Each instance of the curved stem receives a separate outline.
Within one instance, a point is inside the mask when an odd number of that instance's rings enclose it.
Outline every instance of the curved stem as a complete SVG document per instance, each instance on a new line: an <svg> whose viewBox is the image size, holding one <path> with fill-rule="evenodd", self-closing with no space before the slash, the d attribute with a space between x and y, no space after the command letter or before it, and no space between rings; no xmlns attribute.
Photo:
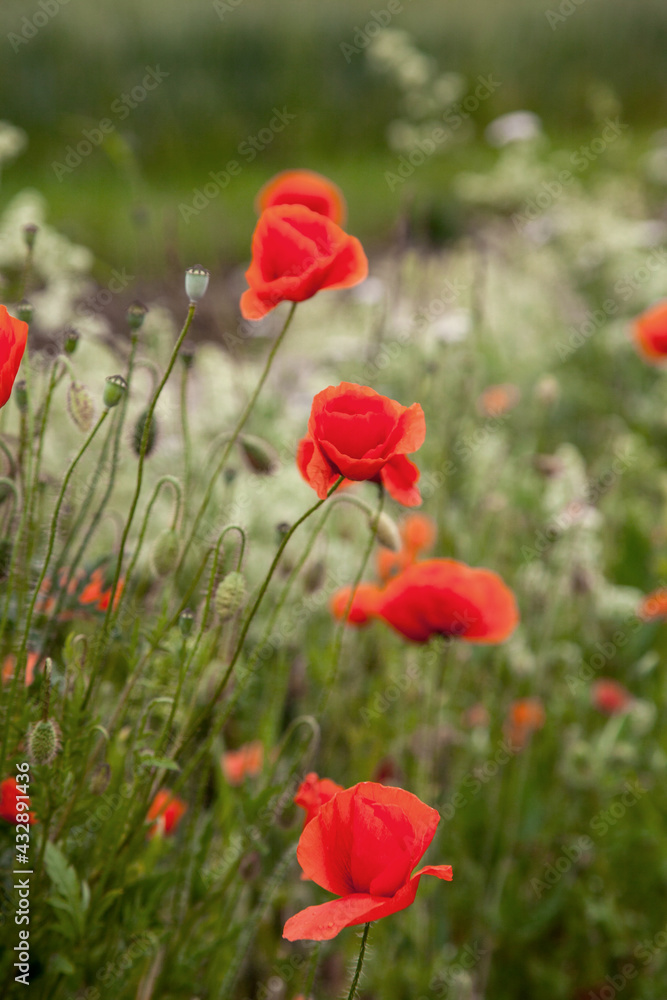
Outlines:
<svg viewBox="0 0 667 1000"><path fill-rule="evenodd" d="M291 307L282 330L274 343L268 356L260 378L237 423L230 435L228 442L223 454L210 479L201 504L194 520L189 538L183 551L187 551L196 537L199 525L205 513L211 498L215 484L224 468L232 449L252 410L270 371L273 361L290 325L295 312L297 303L293 303ZM183 555L176 570L177 574L181 571L183 560Z"/></svg>
<svg viewBox="0 0 667 1000"><path fill-rule="evenodd" d="M354 1000L355 995L362 968L368 935L371 924L369 922L365 924L362 936L359 956L354 976L348 996L348 1000Z"/></svg>

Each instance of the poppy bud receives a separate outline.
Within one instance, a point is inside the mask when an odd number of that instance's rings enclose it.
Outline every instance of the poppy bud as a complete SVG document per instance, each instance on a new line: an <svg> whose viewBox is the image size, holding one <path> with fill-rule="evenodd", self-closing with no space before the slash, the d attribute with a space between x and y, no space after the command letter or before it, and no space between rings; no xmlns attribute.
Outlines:
<svg viewBox="0 0 667 1000"><path fill-rule="evenodd" d="M199 302L206 292L209 282L210 272L206 269L200 266L194 266L187 269L185 273L185 290L190 302L193 303Z"/></svg>
<svg viewBox="0 0 667 1000"><path fill-rule="evenodd" d="M246 594L246 589L244 577L240 572L232 571L226 575L217 588L214 600L215 609L221 622L227 621L239 611L243 604Z"/></svg>
<svg viewBox="0 0 667 1000"><path fill-rule="evenodd" d="M255 437L242 436L238 441L239 447L243 456L251 470L261 475L271 475L276 471L278 464L276 456L265 442Z"/></svg>
<svg viewBox="0 0 667 1000"><path fill-rule="evenodd" d="M93 795L100 795L105 792L110 782L111 776L111 768L109 764L105 762L96 767L91 776L89 783L89 789Z"/></svg>
<svg viewBox="0 0 667 1000"><path fill-rule="evenodd" d="M230 485L235 479L237 475L237 470L231 466L227 466L223 472L223 479L226 485Z"/></svg>
<svg viewBox="0 0 667 1000"><path fill-rule="evenodd" d="M23 226L23 238L26 246L29 251L33 249L38 228L35 224L28 224Z"/></svg>
<svg viewBox="0 0 667 1000"><path fill-rule="evenodd" d="M72 382L68 388L67 397L67 407L71 418L77 428L83 432L87 432L91 429L94 418L94 406L91 395L88 390L83 384L76 382Z"/></svg>
<svg viewBox="0 0 667 1000"><path fill-rule="evenodd" d="M148 415L148 410L144 410L139 416L135 425L132 438L132 445L136 455L140 456L144 429ZM155 414L149 424L145 454L147 458L153 451L155 446L157 434Z"/></svg>
<svg viewBox="0 0 667 1000"><path fill-rule="evenodd" d="M29 324L31 323L33 316L33 307L27 300L23 299L17 306L17 313L18 319Z"/></svg>
<svg viewBox="0 0 667 1000"><path fill-rule="evenodd" d="M126 315L127 322L131 332L135 333L141 328L148 310L145 305L138 301L134 301L128 308Z"/></svg>
<svg viewBox="0 0 667 1000"><path fill-rule="evenodd" d="M392 518L383 511L377 520L376 535L377 540L380 544L394 552L400 551L402 547L402 543L398 529ZM372 529L374 518L371 516L369 522Z"/></svg>
<svg viewBox="0 0 667 1000"><path fill-rule="evenodd" d="M317 560L310 565L305 574L304 579L304 588L307 593L311 593L315 592L321 588L324 582L325 576L325 566L323 560Z"/></svg>
<svg viewBox="0 0 667 1000"><path fill-rule="evenodd" d="M63 347L66 354L72 355L76 350L80 337L79 333L74 329L70 327L67 327L64 332L63 337Z"/></svg>
<svg viewBox="0 0 667 1000"><path fill-rule="evenodd" d="M32 763L48 765L52 763L61 748L61 732L57 723L49 718L36 723L30 730L27 737L28 754Z"/></svg>
<svg viewBox="0 0 667 1000"><path fill-rule="evenodd" d="M194 624L194 612L190 609L186 608L181 614L179 618L179 628L182 636L186 638L191 634Z"/></svg>
<svg viewBox="0 0 667 1000"><path fill-rule="evenodd" d="M177 533L172 527L164 530L157 538L154 545L152 553L152 563L156 574L161 577L169 575L173 569L178 559L180 551L179 539Z"/></svg>
<svg viewBox="0 0 667 1000"><path fill-rule="evenodd" d="M121 400L124 396L127 390L127 384L124 378L120 375L107 376L103 397L104 406L108 409L115 407Z"/></svg>
<svg viewBox="0 0 667 1000"><path fill-rule="evenodd" d="M27 410L28 402L28 397L26 389L26 383L23 378L15 383L13 395L19 409L22 413Z"/></svg>

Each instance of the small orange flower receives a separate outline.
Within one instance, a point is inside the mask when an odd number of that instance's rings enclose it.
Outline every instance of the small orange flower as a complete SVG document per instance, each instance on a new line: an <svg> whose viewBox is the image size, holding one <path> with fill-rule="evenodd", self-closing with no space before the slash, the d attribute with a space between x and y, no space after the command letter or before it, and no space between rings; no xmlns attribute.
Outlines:
<svg viewBox="0 0 667 1000"><path fill-rule="evenodd" d="M481 394L477 402L478 409L482 416L493 418L503 415L515 408L520 400L520 391L516 385L509 383L488 386Z"/></svg>
<svg viewBox="0 0 667 1000"><path fill-rule="evenodd" d="M646 622L659 620L667 618L667 589L657 589L645 597L642 601L639 608L638 613L639 618Z"/></svg>
<svg viewBox="0 0 667 1000"><path fill-rule="evenodd" d="M225 778L230 785L237 786L243 783L245 777L254 777L259 774L263 766L264 750L262 742L258 740L243 745L237 750L224 752L221 758L221 765Z"/></svg>
<svg viewBox="0 0 667 1000"><path fill-rule="evenodd" d="M187 808L187 804L167 790L163 789L157 793L149 809L146 820L152 824L147 832L147 838L150 839L158 833L163 836L174 832Z"/></svg>
<svg viewBox="0 0 667 1000"><path fill-rule="evenodd" d="M324 215L340 226L344 225L346 214L346 206L344 196L338 187L325 176L310 170L285 170L272 178L259 192L256 202L256 207L259 214L269 207L285 204L300 204L319 214Z"/></svg>
<svg viewBox="0 0 667 1000"><path fill-rule="evenodd" d="M28 651L27 656L25 675L24 681L26 688L33 683L36 667L38 663L38 653L33 651ZM9 654L5 659L2 670L2 683L5 684L12 678L16 663L16 658L13 654Z"/></svg>
<svg viewBox="0 0 667 1000"><path fill-rule="evenodd" d="M646 360L652 363L659 363L667 358L667 298L648 309L634 320L633 333L638 350Z"/></svg>
<svg viewBox="0 0 667 1000"><path fill-rule="evenodd" d="M339 785L328 778L320 779L316 772L309 772L294 796L294 803L306 811L304 822L304 827L316 816L324 803L329 801L334 795L343 790L343 786Z"/></svg>
<svg viewBox="0 0 667 1000"><path fill-rule="evenodd" d="M611 715L622 713L628 710L633 701L633 696L623 685L612 679L600 678L591 685L591 699L595 708L604 714Z"/></svg>
<svg viewBox="0 0 667 1000"><path fill-rule="evenodd" d="M531 734L543 727L546 719L544 708L540 698L524 698L516 701L511 705L508 719L505 728L506 733L511 743L517 747L523 747Z"/></svg>

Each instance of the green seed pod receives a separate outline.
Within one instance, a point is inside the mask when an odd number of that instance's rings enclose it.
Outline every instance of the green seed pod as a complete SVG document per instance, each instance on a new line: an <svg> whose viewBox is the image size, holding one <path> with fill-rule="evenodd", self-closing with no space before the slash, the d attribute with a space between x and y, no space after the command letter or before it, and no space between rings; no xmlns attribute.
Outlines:
<svg viewBox="0 0 667 1000"><path fill-rule="evenodd" d="M132 445L135 453L138 457L141 452L141 445L145 426L148 415L148 410L144 410L139 416L135 425L132 438ZM155 414L153 414L149 427L145 453L145 457L149 457L153 451L156 443L157 435L157 427Z"/></svg>
<svg viewBox="0 0 667 1000"><path fill-rule="evenodd" d="M129 328L133 333L138 331L142 326L148 310L144 304L138 301L134 301L128 308L126 315Z"/></svg>
<svg viewBox="0 0 667 1000"><path fill-rule="evenodd" d="M79 333L74 329L68 326L63 333L63 349L68 355L72 355L77 348L80 337Z"/></svg>
<svg viewBox="0 0 667 1000"><path fill-rule="evenodd" d="M33 308L30 302L24 299L17 305L17 313L18 319L29 324L31 323L33 316Z"/></svg>
<svg viewBox="0 0 667 1000"><path fill-rule="evenodd" d="M162 577L169 575L174 569L180 553L180 546L177 532L173 529L169 528L160 533L154 544L152 552L152 562L154 570L157 576Z"/></svg>
<svg viewBox="0 0 667 1000"><path fill-rule="evenodd" d="M187 269L185 273L185 290L191 303L198 302L204 295L208 286L210 276L210 272L206 269L200 266L194 266Z"/></svg>
<svg viewBox="0 0 667 1000"><path fill-rule="evenodd" d="M221 622L229 620L240 610L245 600L246 592L245 580L241 572L233 571L226 575L217 588L214 599L214 606Z"/></svg>
<svg viewBox="0 0 667 1000"><path fill-rule="evenodd" d="M103 398L103 405L108 409L115 407L123 398L127 390L127 384L124 378L120 374L106 377Z"/></svg>
<svg viewBox="0 0 667 1000"><path fill-rule="evenodd" d="M195 616L192 610L186 608L181 614L179 618L179 628L182 636L186 638L191 634L193 629Z"/></svg>
<svg viewBox="0 0 667 1000"><path fill-rule="evenodd" d="M377 540L380 544L394 552L400 551L402 547L402 543L398 529L392 518L383 511L378 518L376 533ZM371 528L373 524L373 518L371 515L370 522Z"/></svg>
<svg viewBox="0 0 667 1000"><path fill-rule="evenodd" d="M93 424L95 413L93 401L88 389L82 384L77 382L72 382L68 388L67 397L67 405L68 411L72 420L78 429L85 433L91 430Z"/></svg>
<svg viewBox="0 0 667 1000"><path fill-rule="evenodd" d="M27 737L28 756L33 764L43 764L48 765L52 763L61 748L61 733L58 724L49 718L38 722L29 730Z"/></svg>

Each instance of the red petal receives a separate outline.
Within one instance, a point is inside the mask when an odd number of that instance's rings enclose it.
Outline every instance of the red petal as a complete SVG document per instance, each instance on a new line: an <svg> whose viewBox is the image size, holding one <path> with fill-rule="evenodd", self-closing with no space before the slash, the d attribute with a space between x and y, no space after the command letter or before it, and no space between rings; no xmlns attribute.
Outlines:
<svg viewBox="0 0 667 1000"><path fill-rule="evenodd" d="M393 499L405 506L413 507L420 505L422 501L420 492L416 485L420 477L419 469L408 459L403 455L397 455L383 466L380 475L381 481Z"/></svg>

